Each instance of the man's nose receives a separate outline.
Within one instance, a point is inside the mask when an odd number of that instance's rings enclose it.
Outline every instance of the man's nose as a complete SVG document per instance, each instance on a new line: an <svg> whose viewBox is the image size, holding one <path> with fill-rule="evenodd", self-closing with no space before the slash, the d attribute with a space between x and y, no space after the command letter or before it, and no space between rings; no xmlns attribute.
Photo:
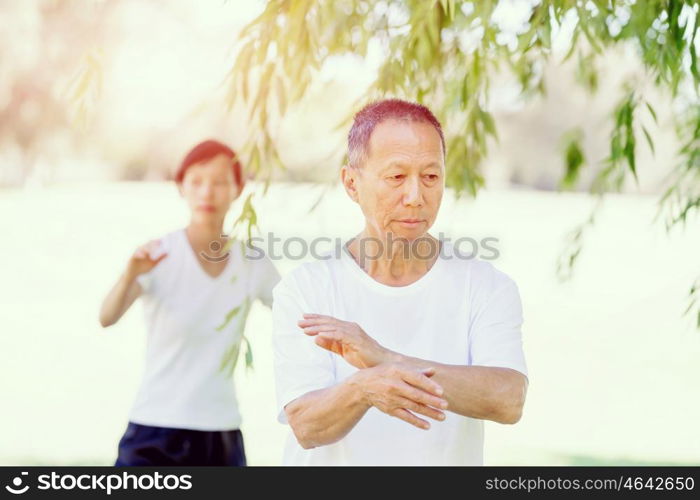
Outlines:
<svg viewBox="0 0 700 500"><path fill-rule="evenodd" d="M404 185L405 186L404 197L404 204L408 206L421 206L424 204L422 187L419 179L414 177L409 177Z"/></svg>

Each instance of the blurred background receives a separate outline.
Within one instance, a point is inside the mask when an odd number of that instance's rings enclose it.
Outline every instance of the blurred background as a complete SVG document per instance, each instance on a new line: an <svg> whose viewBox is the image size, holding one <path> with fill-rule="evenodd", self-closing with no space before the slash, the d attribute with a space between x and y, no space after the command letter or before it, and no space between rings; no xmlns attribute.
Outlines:
<svg viewBox="0 0 700 500"><path fill-rule="evenodd" d="M697 229L698 132L684 118L699 105L693 73L697 6L672 11L665 2L655 2L643 34L658 45L653 53L621 35L642 16L633 3L596 23L607 2L375 2L123 0L83 1L35 0L0 2L0 307L0 392L4 401L0 422L0 464L112 464L140 380L146 334L138 301L119 323L105 330L98 323L99 306L136 246L188 223L188 212L171 180L178 162L194 144L206 138L220 139L243 153L251 181L231 211L229 227L240 214L244 199L252 194L260 231L281 237L352 237L364 226L361 214L337 183L350 118L360 105L379 95L426 99L451 132L449 145L452 177L433 235L498 238L496 266L517 280L525 307L524 341L531 383L523 419L513 427L486 422L486 464L700 464L700 339L694 283L700 273L700 233ZM249 465L278 465L287 428L275 422L270 311L257 303L249 316L246 332L256 357L252 371L239 363L236 374ZM304 30L314 36L304 50L284 47L282 37L257 60L241 61L246 48L283 35L256 27L277 25L291 32L294 19L305 19ZM428 5L443 25L429 51L415 54L416 72L409 38L423 14L421 5ZM517 69L510 73L485 65L459 105L451 102L449 80L463 69L473 78L480 49L484 59ZM538 21L552 30L537 48L548 56L526 60L521 40ZM270 99L280 103L269 114L259 98L269 64L286 78ZM686 50L675 75L663 69L676 24ZM674 186L688 210L673 214L662 197ZM386 82L386 67L400 58L405 83ZM375 18L399 25L387 41L373 31ZM489 39L489 25L494 31L493 48L468 49L470 38ZM324 29L348 31L349 39L331 47ZM314 70L297 76L288 73L289 59ZM284 275L301 262L283 259L274 263ZM575 41L589 19L592 38ZM478 111L481 123L458 119ZM251 96L242 96L242 78L249 81ZM622 171L629 182L607 182ZM345 30L344 21L363 28ZM414 40L433 37L420 31Z"/></svg>

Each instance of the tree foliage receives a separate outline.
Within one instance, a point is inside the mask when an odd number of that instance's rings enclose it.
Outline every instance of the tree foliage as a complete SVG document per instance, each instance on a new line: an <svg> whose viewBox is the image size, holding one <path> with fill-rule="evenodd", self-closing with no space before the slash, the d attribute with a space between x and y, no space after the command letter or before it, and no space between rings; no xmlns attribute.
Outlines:
<svg viewBox="0 0 700 500"><path fill-rule="evenodd" d="M598 62L607 49L624 44L635 49L648 76L683 111L673 115L681 148L659 205L668 229L682 225L700 208L700 109L697 53L700 12L696 1L662 0L549 0L517 2L519 8L528 5L523 24L515 29L504 26L502 9L515 8L516 2L497 1L419 0L370 1L360 0L269 0L263 12L240 33L240 49L230 76L230 103L240 98L249 108L255 133L244 152L253 171L268 183L272 168L283 167L270 130L270 115L284 115L288 108L298 102L328 59L349 54L365 58L373 44L380 49L382 62L364 100L385 96L399 96L427 104L444 124L447 139L446 182L458 194L475 195L485 182L481 166L490 146L498 137L495 121L489 109L491 87L496 75L509 75L518 82L522 99L527 100L546 93L543 76L546 64L576 60L576 80L589 92L596 93L599 81ZM656 111L645 97L641 83L631 77L622 84L620 96L610 113L609 153L601 163L593 165L584 155L580 130L562 131L564 143L562 189L576 188L583 168L595 169L595 177L590 189L598 198L638 179L636 156L640 141L654 151L653 135L649 128L656 125ZM594 213L572 232L572 239L559 267L570 271L580 251L583 231L594 222ZM691 309L698 303L698 286L691 288ZM564 51L554 50L563 37L567 38ZM700 311L694 310L700 328Z"/></svg>

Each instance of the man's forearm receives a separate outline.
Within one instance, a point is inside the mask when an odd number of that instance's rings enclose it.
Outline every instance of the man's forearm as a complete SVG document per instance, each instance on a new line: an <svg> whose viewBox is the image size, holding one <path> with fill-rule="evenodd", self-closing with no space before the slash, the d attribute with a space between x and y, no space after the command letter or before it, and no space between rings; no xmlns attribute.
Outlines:
<svg viewBox="0 0 700 500"><path fill-rule="evenodd" d="M299 443L303 448L308 449L333 443L343 438L359 421L370 407L363 399L362 392L357 384L356 377L351 376L338 384L328 388L310 392L298 398L286 405L285 410L290 425Z"/></svg>
<svg viewBox="0 0 700 500"><path fill-rule="evenodd" d="M522 373L508 368L479 366L451 365L406 356L383 347L368 335L358 324L319 314L304 314L304 318L297 323L307 335L316 336L316 344L320 347L342 356L350 364L361 369L395 364L411 366L419 370L430 369L434 370L430 378L442 388L450 411L469 417L492 420L501 423L515 423L520 419L527 389L527 379Z"/></svg>
<svg viewBox="0 0 700 500"><path fill-rule="evenodd" d="M478 366L449 365L407 356L392 352L387 361L408 363L419 368L434 367L436 372L432 378L443 387L449 411L472 418L485 419L508 424L516 423L520 418L525 399L527 387L527 379L521 373L507 368Z"/></svg>

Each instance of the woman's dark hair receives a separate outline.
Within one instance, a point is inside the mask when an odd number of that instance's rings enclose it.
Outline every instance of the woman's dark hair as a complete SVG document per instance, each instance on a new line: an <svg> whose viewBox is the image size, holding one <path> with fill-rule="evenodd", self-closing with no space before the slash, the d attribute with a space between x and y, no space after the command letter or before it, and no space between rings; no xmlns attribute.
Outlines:
<svg viewBox="0 0 700 500"><path fill-rule="evenodd" d="M185 157L179 167L175 175L175 182L182 183L188 168L195 164L207 161L219 155L224 155L230 158L232 171L237 184L242 190L244 182L241 163L238 161L236 153L230 148L224 144L215 140L206 140L196 145Z"/></svg>

